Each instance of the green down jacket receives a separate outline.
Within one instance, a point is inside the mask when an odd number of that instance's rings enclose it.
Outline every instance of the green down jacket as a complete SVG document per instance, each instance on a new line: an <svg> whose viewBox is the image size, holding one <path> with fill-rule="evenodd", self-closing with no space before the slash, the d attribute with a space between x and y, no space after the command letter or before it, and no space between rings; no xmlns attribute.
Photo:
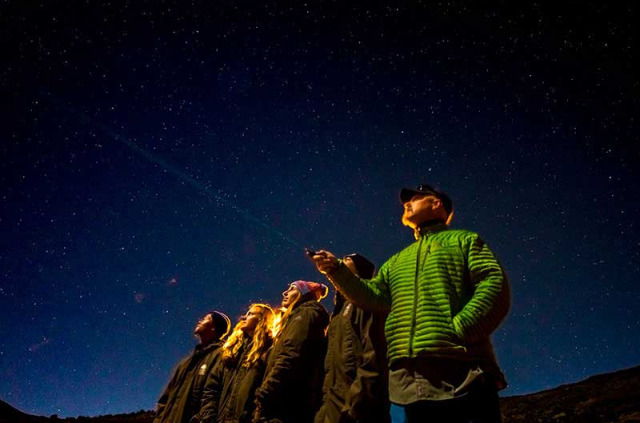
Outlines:
<svg viewBox="0 0 640 423"><path fill-rule="evenodd" d="M416 241L384 263L377 275L372 280L361 280L342 264L328 277L347 298L362 308L377 311L390 311L385 326L390 367L399 359L420 357L433 358L444 358L474 362L496 378L499 386L504 386L504 379L498 368L489 337L505 317L510 306L510 289L505 273L489 248L475 233L463 230L451 230L442 222L420 228Z"/></svg>

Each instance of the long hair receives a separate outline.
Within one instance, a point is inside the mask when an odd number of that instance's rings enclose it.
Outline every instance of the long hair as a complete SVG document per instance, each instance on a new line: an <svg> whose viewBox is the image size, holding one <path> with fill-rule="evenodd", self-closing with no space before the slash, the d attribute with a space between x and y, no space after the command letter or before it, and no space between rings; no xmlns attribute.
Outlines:
<svg viewBox="0 0 640 423"><path fill-rule="evenodd" d="M274 339L276 339L282 331L286 325L289 319L290 315L293 310L298 304L309 300L312 298L309 294L303 295L300 291L296 289L298 295L286 308L282 307L279 310L279 314L276 319L276 325L274 325Z"/></svg>
<svg viewBox="0 0 640 423"><path fill-rule="evenodd" d="M265 304L255 303L250 306L249 310L255 307L260 308L260 319L254 331L250 344L250 348L244 359L242 366L247 367L251 367L257 364L261 359L263 362L266 357L266 353L272 342L272 328L274 317L274 313L271 307ZM236 324L232 333L223 346L222 359L225 364L230 364L235 363L238 359L243 342L246 336L241 328L243 319Z"/></svg>

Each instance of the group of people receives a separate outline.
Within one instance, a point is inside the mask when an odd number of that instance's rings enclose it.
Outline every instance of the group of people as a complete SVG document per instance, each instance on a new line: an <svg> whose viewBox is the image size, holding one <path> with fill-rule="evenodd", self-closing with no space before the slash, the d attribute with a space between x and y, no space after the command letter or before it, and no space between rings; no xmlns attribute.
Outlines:
<svg viewBox="0 0 640 423"><path fill-rule="evenodd" d="M291 283L283 293L281 308L276 310L265 304L252 304L230 333L231 321L220 311L208 312L193 330L200 341L193 353L179 364L158 402L155 423L309 423L390 422L389 408L391 403L404 407L407 422L493 423L502 421L497 392L507 386L490 342L490 336L506 316L510 306L510 288L503 269L490 249L475 232L449 229L454 204L446 193L424 184L414 189L401 189L400 196L403 209L402 223L413 229L416 241L386 261L375 274L375 266L361 254L350 254L340 258L325 249L310 253L317 268L335 287L334 309L330 317L321 302L328 294L328 287L321 283L300 280Z"/></svg>

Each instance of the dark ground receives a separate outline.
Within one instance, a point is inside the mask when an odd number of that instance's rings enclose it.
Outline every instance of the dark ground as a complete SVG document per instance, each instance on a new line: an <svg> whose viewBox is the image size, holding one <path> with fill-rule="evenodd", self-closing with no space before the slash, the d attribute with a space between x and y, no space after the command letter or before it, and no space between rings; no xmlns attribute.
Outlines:
<svg viewBox="0 0 640 423"><path fill-rule="evenodd" d="M640 422L640 366L624 370L595 376L578 383L565 385L549 390L527 395L502 398L504 423L519 422L526 422L625 423ZM33 416L23 413L0 400L0 423L43 423L47 422L74 423L88 422L93 423L150 423L153 419L153 411L142 411L126 414L60 419L55 416L47 417Z"/></svg>

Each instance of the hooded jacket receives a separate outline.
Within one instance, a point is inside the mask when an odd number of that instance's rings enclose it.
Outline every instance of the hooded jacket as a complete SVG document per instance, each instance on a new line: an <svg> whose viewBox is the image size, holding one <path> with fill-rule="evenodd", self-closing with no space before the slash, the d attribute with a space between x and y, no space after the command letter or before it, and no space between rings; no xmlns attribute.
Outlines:
<svg viewBox="0 0 640 423"><path fill-rule="evenodd" d="M325 360L325 376L323 386L323 403L315 418L315 423L334 423L340 421L341 416L345 415L357 422L378 423L390 422L388 390L388 372L386 360L386 341L384 335L384 323L386 314L367 312L349 302L338 292L336 296L336 304L328 330L328 348Z"/></svg>
<svg viewBox="0 0 640 423"><path fill-rule="evenodd" d="M170 381L157 402L157 409L154 423L188 423L193 416L199 413L202 396L207 377L212 368L218 360L221 344L217 341L204 346L198 344L191 355L182 360L176 368Z"/></svg>
<svg viewBox="0 0 640 423"><path fill-rule="evenodd" d="M432 357L460 360L476 363L495 379L498 387L507 386L498 367L489 337L505 317L510 307L510 289L505 273L490 249L477 234L463 230L449 230L445 224L439 222L422 227L416 234L416 241L384 263L377 275L372 280L361 280L341 263L336 271L327 276L347 298L364 309L390 312L385 325L390 368L397 361L405 358Z"/></svg>
<svg viewBox="0 0 640 423"><path fill-rule="evenodd" d="M311 422L321 402L321 393L324 357L326 350L325 330L328 324L329 317L324 307L314 299L308 299L295 305L286 321L282 322L282 329L276 338L268 359L264 380L256 393L258 407L257 421L292 423L304 423Z"/></svg>

